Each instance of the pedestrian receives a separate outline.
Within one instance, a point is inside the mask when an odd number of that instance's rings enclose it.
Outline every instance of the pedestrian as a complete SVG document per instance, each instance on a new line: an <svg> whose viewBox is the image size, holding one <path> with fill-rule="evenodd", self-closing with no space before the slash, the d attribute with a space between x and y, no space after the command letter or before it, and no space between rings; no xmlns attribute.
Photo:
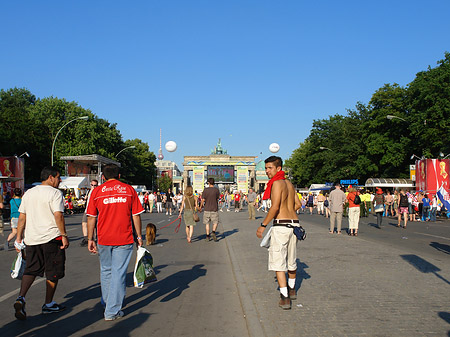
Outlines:
<svg viewBox="0 0 450 337"><path fill-rule="evenodd" d="M248 208L249 216L249 220L256 220L255 215L255 207L257 195L256 194L251 187L247 196Z"/></svg>
<svg viewBox="0 0 450 337"><path fill-rule="evenodd" d="M191 243L194 229L196 223L194 220L194 214L197 210L197 197L193 195L193 190L192 186L187 186L184 194L179 212L179 219L184 209L184 222L186 227L186 231L187 239L188 243Z"/></svg>
<svg viewBox="0 0 450 337"><path fill-rule="evenodd" d="M240 194L236 191L234 196L235 208L235 212L239 212L240 208Z"/></svg>
<svg viewBox="0 0 450 337"><path fill-rule="evenodd" d="M422 213L422 221L429 221L429 214L431 207L430 203L431 201L428 197L428 193L427 195L425 192L424 197L422 200L423 204Z"/></svg>
<svg viewBox="0 0 450 337"><path fill-rule="evenodd" d="M69 246L69 241L66 232L64 217L64 198L62 192L57 189L61 180L59 171L50 165L42 169L40 176L42 183L28 190L24 195L19 210L20 214L18 224L15 245L17 252L25 247L26 265L21 284L19 295L14 304L16 318L20 320L26 320L25 297L37 276L43 277L45 272L46 282L46 289L45 302L41 309L43 314L57 313L65 309L64 305L57 304L53 299L59 280L65 276L65 251Z"/></svg>
<svg viewBox="0 0 450 337"><path fill-rule="evenodd" d="M154 204L155 200L155 195L151 190L148 196L149 209L149 213L152 213L153 211Z"/></svg>
<svg viewBox="0 0 450 337"><path fill-rule="evenodd" d="M214 178L208 178L207 182L209 186L203 191L202 196L200 211L204 208L203 223L205 224L206 234L206 241L211 241L210 232L210 228L209 223L212 223L212 230L211 235L214 241L217 242L216 230L218 225L219 220L218 207L218 200L220 196L220 192L214 185L215 181Z"/></svg>
<svg viewBox="0 0 450 337"><path fill-rule="evenodd" d="M13 192L13 198L10 199L10 206L11 228L12 232L8 235L5 245L5 250L9 250L9 242L16 236L17 232L17 228L19 216L20 215L19 208L22 201L21 197L22 195L22 190L19 188L15 188Z"/></svg>
<svg viewBox="0 0 450 337"><path fill-rule="evenodd" d="M156 203L157 209L157 213L161 213L163 212L162 209L162 202L163 200L160 192L158 190L156 197Z"/></svg>
<svg viewBox="0 0 450 337"><path fill-rule="evenodd" d="M374 207L377 219L377 224L378 228L381 228L382 222L383 212L385 211L384 207L385 203L385 198L383 194L383 192L381 188L377 188L376 195L374 199Z"/></svg>
<svg viewBox="0 0 450 337"><path fill-rule="evenodd" d="M386 208L385 215L387 218L390 214L390 216L394 216L394 205L393 207L394 202L394 198L391 194L389 190L387 190L387 194L385 198L385 204Z"/></svg>
<svg viewBox="0 0 450 337"><path fill-rule="evenodd" d="M324 197L323 191L320 191L318 196L317 197L317 211L319 215L323 215L325 214L324 207L325 195Z"/></svg>
<svg viewBox="0 0 450 337"><path fill-rule="evenodd" d="M335 184L335 189L331 191L329 197L330 219L330 226L329 233L334 234L335 222L336 224L336 230L337 234L341 234L341 229L343 213L343 208L346 201L346 197L345 193L341 189L341 185L338 183Z"/></svg>
<svg viewBox="0 0 450 337"><path fill-rule="evenodd" d="M402 213L404 218L404 223L403 228L406 229L406 227L408 219L408 198L406 194L404 189L401 189L400 192L398 200L399 198L398 216L398 223L397 227L401 227L401 221Z"/></svg>
<svg viewBox="0 0 450 337"><path fill-rule="evenodd" d="M144 210L136 192L133 187L120 181L119 167L113 164L108 164L103 169L103 177L106 181L100 187L93 190L87 210L88 222L88 248L91 253L98 253L100 262L100 274L102 299L105 304L104 317L107 322L123 317L122 305L126 290L126 277L127 269L133 250L133 223L138 247L143 245L141 234L141 220L140 215ZM93 239L96 217L97 219L97 244Z"/></svg>
<svg viewBox="0 0 450 337"><path fill-rule="evenodd" d="M170 215L171 217L173 208L173 203L174 195L171 189L169 188L167 193L166 196L167 200L166 201L166 215Z"/></svg>
<svg viewBox="0 0 450 337"><path fill-rule="evenodd" d="M309 191L309 194L307 200L307 207L309 208L310 214L311 216L313 212L314 202L314 196L311 191L310 193Z"/></svg>
<svg viewBox="0 0 450 337"><path fill-rule="evenodd" d="M436 221L437 205L437 199L436 195L432 195L431 203L430 220L430 221L434 222Z"/></svg>
<svg viewBox="0 0 450 337"><path fill-rule="evenodd" d="M360 205L355 203L355 199L358 194L359 197L359 194L356 189L357 188L351 187L349 187L349 192L347 196L347 198L349 205L348 215L349 221L349 230L348 234L352 236L356 236L358 235L358 231L360 215Z"/></svg>
<svg viewBox="0 0 450 337"><path fill-rule="evenodd" d="M294 234L292 226L299 226L299 221L296 211L302 206L293 186L289 181L285 179L285 173L282 169L282 158L275 156L271 156L265 160L265 171L269 179L263 198L272 200L272 206L267 215L257 230L256 234L258 238L262 238L263 233L268 224L273 220L270 243L268 269L275 272L280 292L280 297L279 306L285 310L291 309L291 300L296 300L296 291L295 287L297 267L296 256L296 248L297 238ZM288 280L286 280L286 271L288 274Z"/></svg>
<svg viewBox="0 0 450 337"><path fill-rule="evenodd" d="M328 219L330 217L330 213L329 196L327 192L324 196L325 198L324 202L325 216Z"/></svg>
<svg viewBox="0 0 450 337"><path fill-rule="evenodd" d="M90 182L90 190L88 191L88 195L84 198L86 198L86 206L82 219L82 228L83 238L79 245L82 247L86 247L88 244L88 240L87 221L87 217L86 213L87 205L89 202L91 193L98 185L98 180L94 179Z"/></svg>

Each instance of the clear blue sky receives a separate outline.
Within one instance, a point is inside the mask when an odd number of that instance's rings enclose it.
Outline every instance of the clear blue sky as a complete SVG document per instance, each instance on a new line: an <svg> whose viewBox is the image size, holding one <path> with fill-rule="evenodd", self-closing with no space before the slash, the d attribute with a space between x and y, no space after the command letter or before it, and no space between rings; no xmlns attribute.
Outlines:
<svg viewBox="0 0 450 337"><path fill-rule="evenodd" d="M172 154L164 150L165 159L174 160L180 167L185 155L208 155L220 137L229 155L259 155L264 158L269 155L268 145L274 141L280 144L280 156L286 160L309 134L314 119L325 119L336 113L344 114L359 101L367 103L374 92L386 83L405 85L413 80L416 73L436 64L450 48L450 0L346 1L242 0L212 1L181 0L141 1L42 1L4 1L1 6L0 25L2 36L0 59L0 88L26 87L38 97L52 96L72 101L117 125L125 139L141 138L157 154L159 146L159 129L163 128L163 142L175 140L179 149Z"/></svg>

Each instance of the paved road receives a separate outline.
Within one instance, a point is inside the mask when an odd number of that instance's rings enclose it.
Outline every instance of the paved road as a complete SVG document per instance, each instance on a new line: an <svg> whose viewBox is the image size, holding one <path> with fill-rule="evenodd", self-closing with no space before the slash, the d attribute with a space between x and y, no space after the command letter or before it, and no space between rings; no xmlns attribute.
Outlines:
<svg viewBox="0 0 450 337"><path fill-rule="evenodd" d="M444 336L450 333L450 222L412 223L406 230L395 228L395 218L385 222L386 226L380 230L374 226L375 218L362 218L359 237L329 234L327 220L321 216L308 214L299 216L308 234L307 240L298 244L299 269L297 279L299 297L290 311L282 311L277 305L279 297L273 272L267 272L267 250L260 247L255 231L265 213L257 213L258 221L247 220L247 213L223 212L221 218L219 242L204 242L204 225L198 225L195 230L198 239L191 244L186 243L183 225L179 233L174 232L176 223L158 232L156 246L150 246L159 280L141 289L132 288L132 264L129 269L127 294L124 319L112 322L104 322L100 305L99 272L98 258L79 246L81 237L80 216L71 216L66 219L71 242L68 254L66 276L60 283L55 300L69 307L64 313L44 316L40 314L45 284L41 281L32 287L27 297L28 320L24 323L14 320L12 304L17 294L19 282L10 278L8 272L15 251L0 252L3 257L0 261L3 272L0 276L0 336L42 336L56 333L63 336L107 335L112 336L147 336L151 334L162 336L325 336ZM159 228L169 222L169 217L162 214L144 214L143 223L153 222Z"/></svg>

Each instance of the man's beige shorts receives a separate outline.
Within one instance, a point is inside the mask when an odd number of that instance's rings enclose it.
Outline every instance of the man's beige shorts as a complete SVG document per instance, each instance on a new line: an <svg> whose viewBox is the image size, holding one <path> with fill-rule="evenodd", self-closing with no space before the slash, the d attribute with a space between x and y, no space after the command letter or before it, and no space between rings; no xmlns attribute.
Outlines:
<svg viewBox="0 0 450 337"><path fill-rule="evenodd" d="M203 217L203 222L206 226L210 221L213 224L218 224L219 222L219 217L218 212L206 211L205 210Z"/></svg>
<svg viewBox="0 0 450 337"><path fill-rule="evenodd" d="M296 248L297 238L293 233L293 229L282 226L275 226L272 228L269 251L268 269L272 271L293 271L297 269L296 258Z"/></svg>

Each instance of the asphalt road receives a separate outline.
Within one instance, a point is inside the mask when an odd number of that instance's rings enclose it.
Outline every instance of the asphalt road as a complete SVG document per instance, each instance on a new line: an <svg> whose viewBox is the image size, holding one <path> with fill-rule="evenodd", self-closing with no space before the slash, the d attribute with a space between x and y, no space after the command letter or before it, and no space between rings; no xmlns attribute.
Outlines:
<svg viewBox="0 0 450 337"><path fill-rule="evenodd" d="M124 310L125 318L105 323L100 303L99 270L98 257L89 253L87 248L78 246L81 240L81 215L68 216L66 220L71 245L67 251L66 277L60 281L54 300L67 306L67 310L58 314L44 315L40 313L44 298L44 279L37 279L27 296L27 322L17 321L14 317L13 303L18 293L20 282L10 278L9 270L16 251L1 251L0 298L0 336L44 336L56 334L63 336L258 336L443 336L449 334L450 324L450 220L408 223L408 229L397 228L395 218L384 218L382 230L375 227L376 217L361 218L358 238L328 233L328 219L318 215L301 214L300 219L308 234L306 241L298 243L297 287L299 294L290 311L282 311L277 305L279 297L273 272L267 271L267 250L260 247L255 232L265 213L257 213L257 221L250 221L245 211L240 213L228 212L220 213L219 242L206 242L202 222L196 226L192 245L186 242L183 223L179 232L175 234L176 222L158 231L156 245L148 247L153 256L158 281L139 289L133 287L132 274L135 258L129 266ZM143 214L143 226L152 221L159 228L176 219L163 214ZM347 227L348 220L343 218L343 230Z"/></svg>
<svg viewBox="0 0 450 337"><path fill-rule="evenodd" d="M0 332L0 336L47 336L56 334L60 336L84 336L89 335L104 336L190 336L203 335L226 336L247 336L248 332L236 286L232 268L223 235L219 236L219 242L205 242L204 237L204 225L197 226L196 231L199 235L191 245L186 242L183 223L179 233L175 233L177 222L158 232L155 245L148 247L153 257L158 281L139 289L133 287L134 253L127 273L127 294L124 307L125 317L113 322L103 321L103 311L100 304L99 267L98 257L89 253L87 248L79 246L81 235L81 215L74 215L66 218L66 223L71 245L67 251L66 276L59 283L55 298L58 303L64 304L67 308L64 312L58 314L44 315L40 313L44 298L44 279L38 278L26 297L27 320L23 322L15 320L13 305L21 282L10 278L8 270L15 255L13 250L2 252L0 284ZM159 228L176 218L154 213L142 215L143 228L149 222L153 222Z"/></svg>

